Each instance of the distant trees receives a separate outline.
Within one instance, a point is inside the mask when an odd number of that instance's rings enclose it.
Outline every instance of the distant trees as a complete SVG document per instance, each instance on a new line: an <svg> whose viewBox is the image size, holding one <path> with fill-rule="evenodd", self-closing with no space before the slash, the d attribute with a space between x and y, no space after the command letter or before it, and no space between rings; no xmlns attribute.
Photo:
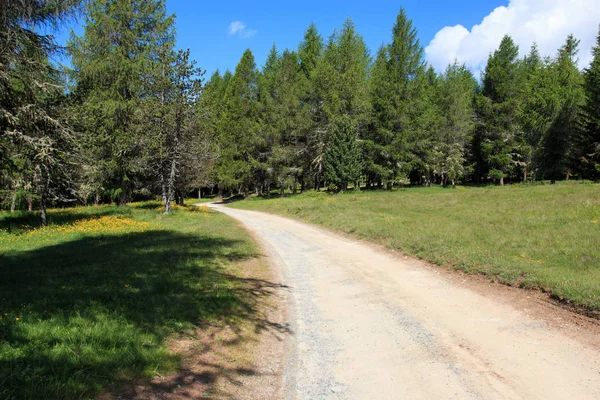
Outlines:
<svg viewBox="0 0 600 400"><path fill-rule="evenodd" d="M214 134L222 140L222 151L231 151L232 156L220 159L222 173L218 180L220 188L247 195L252 187L259 194L268 194L271 188L294 191L326 185L333 190L345 190L349 185L390 188L397 183L456 185L458 181L501 184L536 179L566 179L570 176L595 179L594 168L583 169L582 165L595 159L593 120L598 113L592 106L584 106L584 76L592 82L594 63L583 76L577 69L577 40L570 35L555 57L541 57L535 42L524 59L519 57L519 49L508 35L503 38L497 50L491 53L479 82L465 66L455 62L439 75L424 61L424 51L417 38L417 31L402 8L392 29L391 42L380 47L373 59L350 19L324 43L315 26L308 28L297 52L285 50L282 54L273 47L262 70L258 72L252 62L252 83L245 83L249 94L244 107L230 108L246 113L248 126L242 130L245 138L228 136L233 126L228 119ZM595 85L591 82L587 86L588 98L593 98ZM208 88L202 96L212 100L214 94ZM221 76L213 76L215 86L220 85ZM233 77L248 56L247 50ZM217 110L212 116L223 121Z"/></svg>

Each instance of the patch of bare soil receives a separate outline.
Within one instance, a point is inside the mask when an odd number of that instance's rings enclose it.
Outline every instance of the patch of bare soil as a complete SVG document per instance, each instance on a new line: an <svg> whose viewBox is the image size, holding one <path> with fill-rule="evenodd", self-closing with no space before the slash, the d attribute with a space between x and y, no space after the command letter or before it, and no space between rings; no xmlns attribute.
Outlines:
<svg viewBox="0 0 600 400"><path fill-rule="evenodd" d="M181 356L182 362L177 372L168 376L156 376L151 382L138 382L117 392L105 392L100 396L100 400L118 399L133 400L227 399L264 399L281 398L283 366L283 354L289 331L286 321L285 304L287 298L286 287L274 282L275 274L267 257L248 261L239 266L239 276L245 282L246 288L257 301L257 308L252 317L237 324L209 325L173 339L169 342L169 348Z"/></svg>

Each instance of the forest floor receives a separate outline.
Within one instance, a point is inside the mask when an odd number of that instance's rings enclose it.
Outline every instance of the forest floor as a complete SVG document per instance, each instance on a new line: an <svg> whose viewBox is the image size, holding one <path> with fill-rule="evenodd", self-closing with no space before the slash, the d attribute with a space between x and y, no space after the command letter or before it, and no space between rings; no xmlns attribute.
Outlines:
<svg viewBox="0 0 600 400"><path fill-rule="evenodd" d="M282 291L268 262L250 235L234 221L205 207L175 207L171 215L164 215L159 203L150 202L121 207L105 206L50 210L48 227L40 228L38 213L0 213L0 399L70 399L91 398L99 395L101 399L266 398L278 397L281 356L288 332L279 304ZM257 394L240 396L240 392Z"/></svg>
<svg viewBox="0 0 600 400"><path fill-rule="evenodd" d="M255 198L230 204L234 208L265 211L317 224L347 235L381 245L389 249L436 264L470 273L487 276L491 280L521 288L542 290L550 299L589 314L599 315L600 307L600 184L564 182L554 185L513 185L502 187L460 187L456 189L436 187L405 188L392 191L355 191L334 195L322 192L310 192L285 197Z"/></svg>
<svg viewBox="0 0 600 400"><path fill-rule="evenodd" d="M282 274L282 281L288 288L287 316L292 335L284 370L284 399L438 399L566 399L600 399L600 324L598 320L579 315L545 301L540 292L522 290L435 266L348 236L343 236L309 224L275 215L214 204L210 206L240 221L261 240L263 247ZM332 197L334 202L342 203L356 195ZM337 215L341 218L345 215L341 204ZM389 201L399 194L384 195ZM257 202L238 203L243 206Z"/></svg>

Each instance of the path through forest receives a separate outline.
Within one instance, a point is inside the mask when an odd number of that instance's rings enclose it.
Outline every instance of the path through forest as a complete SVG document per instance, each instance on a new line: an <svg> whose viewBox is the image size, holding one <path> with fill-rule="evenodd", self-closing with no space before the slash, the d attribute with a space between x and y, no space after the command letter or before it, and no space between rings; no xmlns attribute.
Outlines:
<svg viewBox="0 0 600 400"><path fill-rule="evenodd" d="M461 284L449 275L411 259L394 255L370 245L346 238L304 223L264 213L233 209L214 204L214 208L240 221L259 238L279 270L281 283L289 287L289 298L285 306L292 330L283 381L285 397L291 399L565 399L600 399L600 352L596 338L580 326L569 327L571 320L559 312L546 319L543 305L502 299L503 294L489 295ZM507 289L506 297L510 298L513 292Z"/></svg>

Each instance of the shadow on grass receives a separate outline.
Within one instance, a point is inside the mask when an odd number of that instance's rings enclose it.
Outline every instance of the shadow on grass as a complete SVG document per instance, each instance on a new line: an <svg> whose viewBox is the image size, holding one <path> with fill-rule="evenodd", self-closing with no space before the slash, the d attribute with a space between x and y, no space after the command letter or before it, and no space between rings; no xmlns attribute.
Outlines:
<svg viewBox="0 0 600 400"><path fill-rule="evenodd" d="M163 340L171 333L201 326L212 321L252 320L258 329L280 330L286 327L275 326L258 313L256 305L258 298L270 295L272 288L279 286L267 281L247 280L233 276L224 269L223 263L245 260L253 257L235 240L189 235L171 231L150 231L119 236L94 237L29 251L0 254L0 394L0 398L85 398L94 396L104 387L136 378L151 377L158 371L173 370L179 363L178 358L167 351Z"/></svg>
<svg viewBox="0 0 600 400"><path fill-rule="evenodd" d="M131 210L126 207L109 206L105 207L85 207L86 212L76 212L72 209L54 210L50 210L47 217L49 225L62 225L72 223L82 219L98 218L109 215L122 216L131 216ZM37 227L41 226L40 212L33 212L17 211L12 213L4 212L0 214L0 229L7 230L20 230L27 226L32 227Z"/></svg>

